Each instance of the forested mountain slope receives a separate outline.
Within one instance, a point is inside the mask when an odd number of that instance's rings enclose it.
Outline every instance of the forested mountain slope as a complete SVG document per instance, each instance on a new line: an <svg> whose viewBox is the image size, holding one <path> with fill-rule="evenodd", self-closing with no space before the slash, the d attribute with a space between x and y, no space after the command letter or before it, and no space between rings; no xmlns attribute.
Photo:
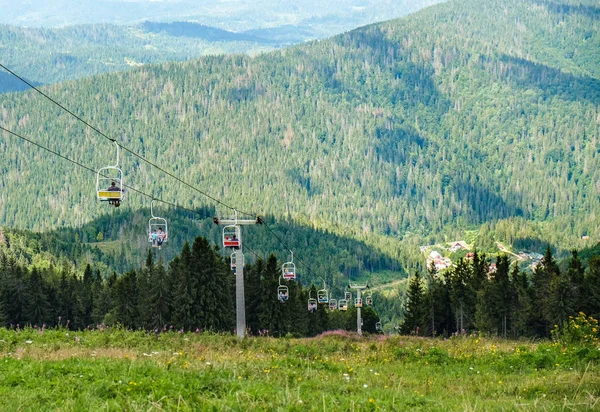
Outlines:
<svg viewBox="0 0 600 412"><path fill-rule="evenodd" d="M183 63L162 64L47 87L47 92L124 144L213 195L246 210L281 217L366 237L379 234L403 237L408 231L425 235L513 217L547 223L549 241L579 238L584 233L599 238L600 146L599 138L600 70L598 7L594 1L577 2L458 0L431 7L404 19L369 26L332 38L252 58L245 56L214 56ZM48 230L63 225L81 225L103 212L94 195L94 176L5 134L0 142L0 223L16 227ZM94 168L115 162L113 146L35 93L0 97L1 124ZM203 197L128 155L121 161L129 184L188 207L206 202ZM132 192L123 208L148 206Z"/></svg>
<svg viewBox="0 0 600 412"><path fill-rule="evenodd" d="M172 31L183 26L189 31L193 30L196 35L182 36L169 33L161 29L160 25L148 23L129 27L104 24L73 26L58 28L31 28L0 25L0 62L22 75L41 83L54 83L108 72L123 71L145 64L169 61L182 61L201 56L231 53L257 53L272 50L279 45L268 39L251 36L247 36L189 23L174 23L170 26ZM5 80L3 71L0 75L0 92L17 91ZM212 34L201 36L202 32Z"/></svg>
<svg viewBox="0 0 600 412"><path fill-rule="evenodd" d="M161 249L152 249L147 236L150 211L146 208L135 211L118 209L102 215L80 227L74 228L63 228L41 233L0 228L0 246L6 246L22 264L40 267L70 265L82 273L88 263L100 271L104 278L115 272L120 273L143 266L149 248L153 250L155 257L168 263L180 252L185 242L192 242L198 236L206 237L224 258L229 259L232 250L222 248L222 228L213 223L214 208L199 207L196 214L174 210L165 210L155 207L154 212L168 217L169 239ZM276 223L272 217L263 217L266 223L275 235L264 226L249 227L244 229L244 251L246 262L250 264L261 258L265 260L273 253L281 263L290 260L289 251L279 241L276 236L285 241L286 245L294 251L299 281L305 285L315 282L320 284L323 278L333 290L342 290L350 279L367 281L374 285L389 281L391 276L405 275L405 271L396 256L384 253L360 241L329 232L296 225L292 222L281 220Z"/></svg>

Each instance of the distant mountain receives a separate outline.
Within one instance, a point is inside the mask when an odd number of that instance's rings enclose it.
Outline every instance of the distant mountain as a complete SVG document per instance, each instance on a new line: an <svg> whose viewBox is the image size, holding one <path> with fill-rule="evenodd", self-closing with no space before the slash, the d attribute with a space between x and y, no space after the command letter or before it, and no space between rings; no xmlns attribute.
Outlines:
<svg viewBox="0 0 600 412"><path fill-rule="evenodd" d="M436 3L441 0L339 0L328 2L313 0L297 0L292 2L285 0L238 0L217 2L210 0L145 1L115 0L80 0L76 2L69 0L30 0L26 2L6 2L0 15L0 23L32 27L58 27L70 25L99 24L135 25L144 21L157 21L162 22L187 21L237 32L263 28L272 28L288 25L308 28L315 22L310 19L327 17L328 23L318 28L318 37L326 37L367 24L399 17Z"/></svg>
<svg viewBox="0 0 600 412"><path fill-rule="evenodd" d="M28 28L0 25L0 61L12 70L39 83L54 83L109 72L128 70L144 64L168 61L183 61L205 55L236 53L258 53L272 50L278 45L267 39L260 39L256 36L236 34L213 28L187 23L176 23L163 25L158 23L146 23L141 26L129 27L110 25L95 25L73 26L62 28ZM0 82L0 92L6 88L21 86L12 79L1 77ZM187 32L190 36L182 36L182 32Z"/></svg>
<svg viewBox="0 0 600 412"><path fill-rule="evenodd" d="M163 63L52 86L44 89L122 143L223 201L260 214L267 214L359 239L392 257L399 252L399 239L417 250L418 244L429 244L460 231L495 230L487 237L511 244L523 238L533 245L534 235L566 249L577 245L583 233L600 240L600 158L599 154L600 33L596 3L590 0L581 4L535 0L458 0L430 7L403 19L367 26L330 39L312 42L258 56L210 56L182 63ZM48 230L64 225L80 226L108 210L94 198L94 176L9 136L3 135L0 153L0 223L15 227ZM0 96L3 126L33 138L95 169L114 161L113 146L34 93ZM128 184L190 208L207 200L125 153L121 160ZM147 201L132 193L121 208L147 207Z"/></svg>
<svg viewBox="0 0 600 412"><path fill-rule="evenodd" d="M187 22L175 22L169 23L149 22L145 22L140 26L145 32L165 33L171 36L200 38L209 41L215 42L219 41L238 42L249 42L275 44L275 42L266 38L252 35L245 33L237 33L199 24Z"/></svg>

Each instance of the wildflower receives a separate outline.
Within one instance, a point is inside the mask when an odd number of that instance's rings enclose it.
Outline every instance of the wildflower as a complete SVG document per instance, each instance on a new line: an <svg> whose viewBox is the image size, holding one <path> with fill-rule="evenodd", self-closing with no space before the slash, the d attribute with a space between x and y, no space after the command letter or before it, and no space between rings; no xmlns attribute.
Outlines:
<svg viewBox="0 0 600 412"><path fill-rule="evenodd" d="M369 401L370 403L374 403L376 401L372 398L370 398Z"/></svg>
<svg viewBox="0 0 600 412"><path fill-rule="evenodd" d="M296 380L301 381L302 381L302 377L300 377Z"/></svg>
<svg viewBox="0 0 600 412"><path fill-rule="evenodd" d="M363 387L366 388L369 386L366 384L364 384Z"/></svg>
<svg viewBox="0 0 600 412"><path fill-rule="evenodd" d="M30 340L27 340L25 343L29 344L34 343Z"/></svg>

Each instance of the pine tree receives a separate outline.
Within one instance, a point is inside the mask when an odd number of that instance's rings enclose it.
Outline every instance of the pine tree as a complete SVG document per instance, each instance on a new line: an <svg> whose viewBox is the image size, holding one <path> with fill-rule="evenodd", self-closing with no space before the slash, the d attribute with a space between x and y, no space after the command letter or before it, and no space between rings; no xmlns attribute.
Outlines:
<svg viewBox="0 0 600 412"><path fill-rule="evenodd" d="M577 251L573 250L565 276L570 286L569 287L568 305L574 313L582 310L584 302L583 291L585 276L585 270Z"/></svg>
<svg viewBox="0 0 600 412"><path fill-rule="evenodd" d="M46 294L46 286L37 268L34 267L29 274L27 281L27 300L24 314L27 321L30 325L36 325L41 326L48 321L47 317L50 310L50 306Z"/></svg>
<svg viewBox="0 0 600 412"><path fill-rule="evenodd" d="M171 280L171 288L172 293L170 310L171 314L171 322L177 328L183 328L186 330L191 330L193 326L193 307L196 296L197 287L196 280L192 275L191 270L191 261L192 257L189 243L185 242L180 255L171 261L169 268L169 277Z"/></svg>
<svg viewBox="0 0 600 412"><path fill-rule="evenodd" d="M230 330L233 323L233 297L230 293L233 279L228 267L221 257L211 247L207 240L202 237L197 237L192 247L191 270L197 287L193 310L194 324L205 330L220 331Z"/></svg>
<svg viewBox="0 0 600 412"><path fill-rule="evenodd" d="M518 264L514 264L511 274L511 278L512 288L514 292L514 304L511 316L512 337L515 338L522 336L531 336L529 326L531 322L532 312L532 305L530 295L528 290L529 286L526 273L520 271Z"/></svg>
<svg viewBox="0 0 600 412"><path fill-rule="evenodd" d="M471 287L470 269L463 259L459 259L455 268L450 273L450 294L454 316L456 323L456 332L461 333L465 332L470 324L472 318L475 314L476 292Z"/></svg>
<svg viewBox="0 0 600 412"><path fill-rule="evenodd" d="M171 300L170 281L161 257L158 263L153 269L150 280L150 288L145 307L149 315L149 320L148 327L160 330L168 325L170 318Z"/></svg>
<svg viewBox="0 0 600 412"><path fill-rule="evenodd" d="M134 269L119 277L113 288L114 292L114 296L115 320L127 328L134 329L138 327L140 322L138 301L139 293L137 282L137 273Z"/></svg>
<svg viewBox="0 0 600 412"><path fill-rule="evenodd" d="M402 333L407 334L414 334L419 335L424 331L425 321L425 316L427 309L424 305L424 301L425 293L420 274L418 271L415 271L414 276L410 279L407 292L406 307L404 317L404 322L401 329Z"/></svg>
<svg viewBox="0 0 600 412"><path fill-rule="evenodd" d="M585 276L583 286L583 296L585 296L584 305L584 313L589 316L591 316L596 319L600 319L600 256L595 256L589 259L588 270Z"/></svg>
<svg viewBox="0 0 600 412"><path fill-rule="evenodd" d="M557 278L559 274L559 270L551 251L550 246L548 246L544 256L534 271L532 279L531 291L532 301L537 310L533 312L533 316L532 320L534 331L538 336L548 337L551 329L553 308L552 307L552 286L553 280Z"/></svg>
<svg viewBox="0 0 600 412"><path fill-rule="evenodd" d="M279 283L280 268L278 264L275 255L270 255L267 262L263 278L261 284L261 290L262 300L259 309L259 315L260 327L269 331L269 334L273 336L281 336L287 332L287 318L284 307L287 303L281 303L277 298L277 291Z"/></svg>
<svg viewBox="0 0 600 412"><path fill-rule="evenodd" d="M265 263L263 259L259 258L253 265L248 265L244 271L246 292L245 298L246 310L246 322L248 327L252 334L257 335L260 329L259 312L263 296L262 297L261 279L265 270Z"/></svg>

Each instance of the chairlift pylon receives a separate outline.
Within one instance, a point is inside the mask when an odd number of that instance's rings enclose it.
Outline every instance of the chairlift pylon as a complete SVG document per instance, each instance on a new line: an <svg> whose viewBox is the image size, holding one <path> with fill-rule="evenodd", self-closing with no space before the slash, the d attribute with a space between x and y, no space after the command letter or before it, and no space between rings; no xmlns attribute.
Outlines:
<svg viewBox="0 0 600 412"><path fill-rule="evenodd" d="M97 198L101 201L107 201L111 205L119 208L121 200L124 200L125 194L122 169L119 168L119 153L120 147L116 140L114 143L117 149L116 163L112 166L107 166L102 168L97 171L96 182L96 188Z"/></svg>

